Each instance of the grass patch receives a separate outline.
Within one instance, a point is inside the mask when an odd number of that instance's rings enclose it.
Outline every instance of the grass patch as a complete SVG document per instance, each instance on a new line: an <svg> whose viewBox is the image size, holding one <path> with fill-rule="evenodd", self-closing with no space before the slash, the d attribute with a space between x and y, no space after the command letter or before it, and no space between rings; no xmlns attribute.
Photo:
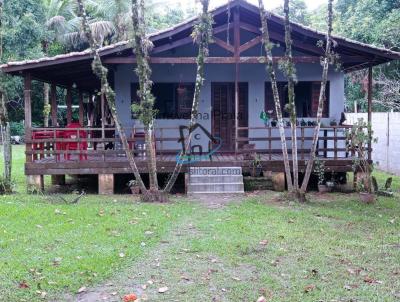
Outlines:
<svg viewBox="0 0 400 302"><path fill-rule="evenodd" d="M17 146L14 153L14 175L17 193L10 196L0 196L0 301L76 301L74 294L82 285L90 288L92 293L117 292L117 296L108 296L115 300L132 291L148 296L149 301L256 301L262 294L273 301L397 301L400 296L400 202L397 192L395 198L379 197L376 205L365 205L359 202L357 194L310 194L310 203L299 204L282 201L282 195L274 193L243 198L243 202L212 209L182 200L163 205L138 203L129 196L108 196L86 195L75 205L67 205L51 195L26 195L25 190L25 178L23 174L23 147ZM393 191L398 192L400 185L400 177L393 177ZM383 184L388 175L376 170L377 180ZM158 288L166 286L170 289L164 294L158 293ZM115 285L105 288L104 284L109 282ZM147 284L147 290L142 289L142 284Z"/></svg>

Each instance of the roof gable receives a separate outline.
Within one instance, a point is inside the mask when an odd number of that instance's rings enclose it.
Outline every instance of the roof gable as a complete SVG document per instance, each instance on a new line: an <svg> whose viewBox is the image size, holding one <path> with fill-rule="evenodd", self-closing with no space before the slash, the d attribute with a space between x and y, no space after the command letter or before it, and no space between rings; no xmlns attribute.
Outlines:
<svg viewBox="0 0 400 302"><path fill-rule="evenodd" d="M333 36L336 46L335 51L342 57L355 58L349 62L343 62L342 66L345 71L357 70L395 60L400 59L400 53L368 45L341 37ZM46 70L51 69L62 64L86 64L89 72L91 55L90 49L80 52L76 52L34 60L8 63L0 67L5 72L14 74L29 70L37 73L37 77L46 80L45 75ZM226 4L211 10L214 20L214 33L222 32L233 23L232 17L228 20L228 9L239 11L241 28L259 35L261 25L258 7L243 0L233 0L230 4ZM172 27L149 35L150 40L155 44L151 56L184 45L193 43L191 36L194 26L199 18L194 17ZM319 56L323 54L322 49L317 47L317 42L325 39L326 34L293 22L291 24L293 44L294 49L314 56ZM100 48L100 55L105 59L115 57L132 56L132 49L128 40ZM284 45L284 21L283 17L270 13L268 19L271 39Z"/></svg>

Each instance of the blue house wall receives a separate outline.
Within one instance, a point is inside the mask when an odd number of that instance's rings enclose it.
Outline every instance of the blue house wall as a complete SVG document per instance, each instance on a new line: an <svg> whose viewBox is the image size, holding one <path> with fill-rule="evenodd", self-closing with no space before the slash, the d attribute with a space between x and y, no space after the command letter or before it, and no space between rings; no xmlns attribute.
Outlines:
<svg viewBox="0 0 400 302"><path fill-rule="evenodd" d="M240 71L239 82L248 82L248 101L249 127L263 127L263 121L259 118L260 112L264 110L265 88L265 82L269 82L269 77L266 71L265 64L239 64ZM131 83L139 82L134 71L135 66L131 64L117 65L114 72L117 110L124 126L128 132L135 127L140 127L140 122L131 118ZM211 82L235 82L235 64L205 64L205 80L200 99L199 111L204 119L198 121L211 133ZM152 79L154 83L189 82L195 82L196 72L196 64L152 64ZM339 120L341 114L344 110L344 73L331 66L328 78L330 84L329 97L330 101L329 118L323 120L327 124L332 119ZM298 81L320 81L322 76L322 66L318 63L300 63L296 65ZM197 50L193 43L158 55L167 57L196 56ZM155 128L176 127L183 125L188 125L188 120L182 119L157 119ZM227 51L213 44L210 48L210 56L228 56ZM264 54L260 44L242 54L242 56L258 56ZM178 130L167 130L163 132L163 137L178 137ZM248 136L252 137L265 136L266 132L261 130L251 130ZM163 143L163 149L177 149L180 145L176 142ZM207 149L208 139L200 132L198 143ZM277 46L274 50L274 55L278 56L283 54L283 49ZM285 76L277 69L277 75L278 81L286 81ZM265 142L255 142L258 148L266 148ZM273 148L279 148L281 143L275 140ZM273 136L279 136L278 129L274 129ZM299 52L294 53L299 56L305 55ZM249 35L246 40L253 38Z"/></svg>

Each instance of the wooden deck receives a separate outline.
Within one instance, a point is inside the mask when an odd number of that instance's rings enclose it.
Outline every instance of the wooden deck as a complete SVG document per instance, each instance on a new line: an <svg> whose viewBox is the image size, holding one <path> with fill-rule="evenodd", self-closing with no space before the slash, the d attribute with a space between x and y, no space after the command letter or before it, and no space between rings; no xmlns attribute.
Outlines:
<svg viewBox="0 0 400 302"><path fill-rule="evenodd" d="M128 174L132 173L126 157L113 155L101 156L88 155L87 159L80 159L79 155L71 155L70 159L66 159L62 158L58 159L54 156L36 160L25 165L25 171L26 175L39 175L94 174ZM224 154L217 154L212 156L211 160L204 160L182 165L182 172L186 172L189 167L217 167L240 166L244 172L248 172L252 160L246 159L244 155ZM282 155L278 154L260 154L262 165L264 170L276 172L282 172L284 167ZM352 158L340 158L336 159L330 158L324 158L325 164L327 171L344 172L349 172L352 168ZM157 168L160 173L168 173L172 172L176 164L176 155L171 154L169 155L157 155ZM139 169L143 173L147 173L147 162L145 157L135 157L135 161ZM309 157L307 155L304 159L299 161L300 169L304 168Z"/></svg>
<svg viewBox="0 0 400 302"><path fill-rule="evenodd" d="M106 174L127 174L132 173L119 139L112 135L108 137L107 133L114 134L116 129L101 129L81 128L77 129L43 128L39 129L31 128L32 139L26 141L26 154L25 175L55 175ZM260 156L264 171L283 172L284 168L282 153L280 146L280 138L274 134L279 129L270 127L258 127L256 128L246 128L251 134L245 137L238 137L237 142L239 147L237 151L211 153L211 158L203 156L200 160L183 165L182 172L186 171L189 166L217 167L240 166L244 172L248 172L252 159L252 155L256 154ZM345 133L349 126L322 127L318 143L317 156L325 161L326 171L347 172L352 170L352 154L348 153L345 147L348 143ZM157 168L159 173L169 173L173 171L176 165L176 156L180 150L166 150L166 146L172 142L177 144L178 139L177 135L168 137L165 133L170 129L157 129L161 135L155 137L157 157ZM304 168L310 153L309 145L312 139L310 132L314 128L305 126L298 129L299 136L298 141L299 146L298 155L300 171ZM140 141L132 136L129 140L130 152L134 153L137 166L142 173L147 173L147 164L144 150L138 150L133 146ZM76 132L66 138L59 135L61 131ZM96 147L102 143L102 145L113 144L109 150L104 150ZM290 135L287 139L290 146Z"/></svg>

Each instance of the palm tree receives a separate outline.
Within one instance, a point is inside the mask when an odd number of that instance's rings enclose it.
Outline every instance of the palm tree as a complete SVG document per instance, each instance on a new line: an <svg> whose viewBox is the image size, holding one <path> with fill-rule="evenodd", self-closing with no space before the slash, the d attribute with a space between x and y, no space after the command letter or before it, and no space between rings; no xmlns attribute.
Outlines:
<svg viewBox="0 0 400 302"><path fill-rule="evenodd" d="M44 37L42 41L42 48L43 52L47 57L49 50L49 45L53 43L61 37L65 30L66 19L67 20L72 17L73 6L70 0L43 0L45 11L45 29L46 29ZM44 126L48 127L49 116L50 112L49 96L49 92L50 88L48 83L44 83L44 87L43 91L44 97L44 107L43 111L44 117Z"/></svg>

